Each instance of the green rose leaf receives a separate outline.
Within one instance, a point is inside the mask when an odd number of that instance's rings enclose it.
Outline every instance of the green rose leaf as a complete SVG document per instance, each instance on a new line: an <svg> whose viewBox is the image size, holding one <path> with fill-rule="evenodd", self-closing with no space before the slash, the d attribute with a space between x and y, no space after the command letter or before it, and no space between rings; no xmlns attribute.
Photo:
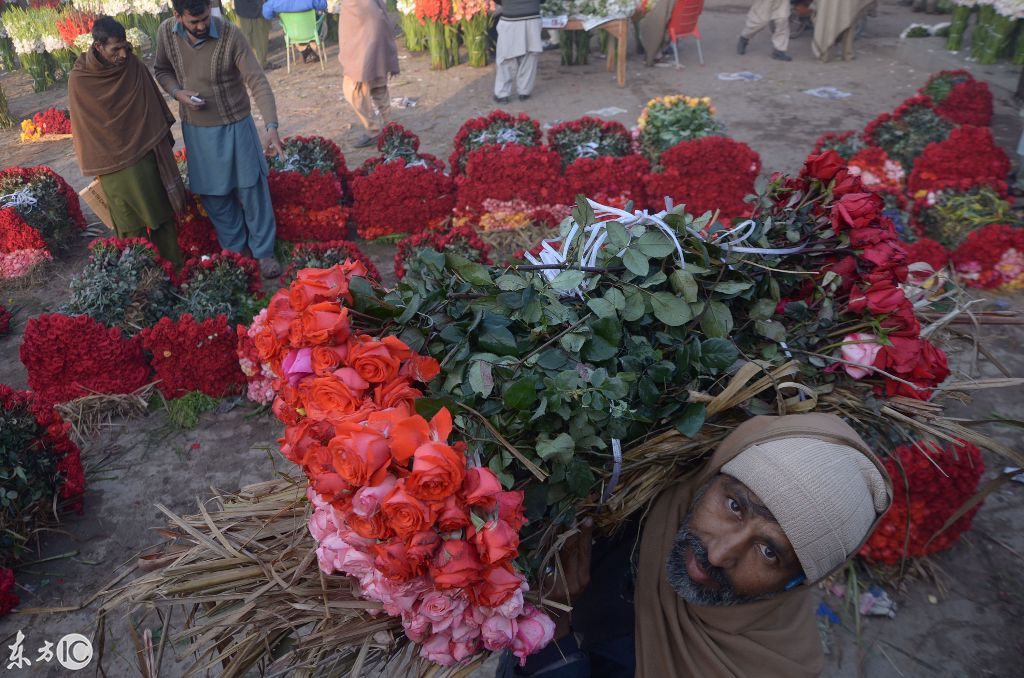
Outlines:
<svg viewBox="0 0 1024 678"><path fill-rule="evenodd" d="M616 314L616 307L610 302L604 298L595 298L587 300L587 305L594 313L599 318L605 318L614 317Z"/></svg>
<svg viewBox="0 0 1024 678"><path fill-rule="evenodd" d="M604 295L604 299L613 306L616 311L621 311L625 309L626 303L624 294L617 288L612 287L607 290Z"/></svg>
<svg viewBox="0 0 1024 678"><path fill-rule="evenodd" d="M636 248L642 254L647 257L654 258L664 258L675 252L675 247L671 240L663 233L659 230L652 230L645 233L636 240L632 246Z"/></svg>
<svg viewBox="0 0 1024 678"><path fill-rule="evenodd" d="M501 276L495 281L499 289L506 292L513 291L518 291L526 288L528 284L522 277L512 274L506 274Z"/></svg>
<svg viewBox="0 0 1024 678"><path fill-rule="evenodd" d="M583 281L585 277L585 273L578 270L565 270L558 274L551 282L551 287L556 290L569 290L577 288Z"/></svg>
<svg viewBox="0 0 1024 678"><path fill-rule="evenodd" d="M575 495L581 497L586 496L595 482L595 478L588 464L583 459L573 459L566 469L565 474L565 478L570 491Z"/></svg>
<svg viewBox="0 0 1024 678"><path fill-rule="evenodd" d="M688 403L684 409L680 417L676 420L675 427L680 433L689 438L693 438L699 432L705 421L706 413L706 407L704 403Z"/></svg>
<svg viewBox="0 0 1024 678"><path fill-rule="evenodd" d="M607 236L605 246L609 251L616 254L623 249L626 248L630 241L630 236L624 226L617 222L612 221L605 225Z"/></svg>
<svg viewBox="0 0 1024 678"><path fill-rule="evenodd" d="M693 303L698 300L698 285L693 275L688 270L678 269L670 275L670 283L673 289L677 294L681 294L686 302Z"/></svg>
<svg viewBox="0 0 1024 678"><path fill-rule="evenodd" d="M744 291L752 287L752 283L744 281L723 281L714 286L714 291L721 294L730 295Z"/></svg>
<svg viewBox="0 0 1024 678"><path fill-rule="evenodd" d="M777 303L769 298L761 298L751 308L748 315L755 320L769 320L774 315Z"/></svg>
<svg viewBox="0 0 1024 678"><path fill-rule="evenodd" d="M644 316L645 310L644 293L635 288L630 288L624 298L625 307L622 311L622 319L628 322L632 322L637 320Z"/></svg>
<svg viewBox="0 0 1024 678"><path fill-rule="evenodd" d="M449 252L445 254L446 262L447 266L453 270L462 278L474 286L489 286L494 285L486 266Z"/></svg>
<svg viewBox="0 0 1024 678"><path fill-rule="evenodd" d="M757 320L755 323L755 331L759 335L777 342L785 341L786 336L786 330L784 325L777 321L771 320Z"/></svg>
<svg viewBox="0 0 1024 678"><path fill-rule="evenodd" d="M727 368L735 362L739 355L738 350L732 342L727 339L721 338L713 338L702 341L699 362L705 367L711 369L723 369Z"/></svg>
<svg viewBox="0 0 1024 678"><path fill-rule="evenodd" d="M731 312L727 306L719 301L709 301L701 319L701 328L708 337L727 337L733 328L733 320Z"/></svg>
<svg viewBox="0 0 1024 678"><path fill-rule="evenodd" d="M655 292L651 298L653 312L656 318L667 325L674 327L683 325L692 318L689 306L684 299L669 292Z"/></svg>
<svg viewBox="0 0 1024 678"><path fill-rule="evenodd" d="M468 374L468 382L473 392L478 394L485 398L489 396L493 389L494 385L494 381L491 364L483 361L476 361L470 366Z"/></svg>
<svg viewBox="0 0 1024 678"><path fill-rule="evenodd" d="M635 275L643 277L647 276L649 269L649 259L634 249L627 249L622 257L623 263L629 271Z"/></svg>
<svg viewBox="0 0 1024 678"><path fill-rule="evenodd" d="M507 408L518 410L525 410L530 408L536 402L537 396L537 380L535 376L527 376L511 384L506 391L504 397L504 403Z"/></svg>
<svg viewBox="0 0 1024 678"><path fill-rule="evenodd" d="M569 463L572 459L575 445L572 437L566 433L560 433L556 438L550 439L543 438L538 440L536 449L537 455L546 461L553 459L565 464Z"/></svg>

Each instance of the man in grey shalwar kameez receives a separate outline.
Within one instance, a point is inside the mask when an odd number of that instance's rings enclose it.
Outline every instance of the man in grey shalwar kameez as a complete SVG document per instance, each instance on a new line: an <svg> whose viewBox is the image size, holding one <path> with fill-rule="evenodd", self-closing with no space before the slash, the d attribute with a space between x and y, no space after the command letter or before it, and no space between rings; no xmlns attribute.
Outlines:
<svg viewBox="0 0 1024 678"><path fill-rule="evenodd" d="M494 90L494 98L497 103L509 103L514 84L520 101L528 99L532 93L535 84L539 54L543 51L542 32L539 0L497 0L502 6L502 12L497 26L498 38L496 48L496 76Z"/></svg>

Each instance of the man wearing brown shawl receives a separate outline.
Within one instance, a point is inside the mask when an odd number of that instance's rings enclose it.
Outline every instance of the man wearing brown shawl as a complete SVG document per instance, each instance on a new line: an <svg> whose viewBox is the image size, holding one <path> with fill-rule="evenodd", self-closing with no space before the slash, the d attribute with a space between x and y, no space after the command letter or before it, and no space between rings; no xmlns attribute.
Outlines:
<svg viewBox="0 0 1024 678"><path fill-rule="evenodd" d="M588 528L584 526L579 540L568 542L561 554L570 592L587 589L573 600L572 618L556 618L556 641L529 660L519 675L542 675L546 678L635 675L644 678L798 678L816 676L825 665L812 608L813 587L858 551L892 501L888 474L858 435L838 417L822 413L775 417L754 417L729 435L697 474L665 489L644 518L642 530L623 530L625 535L611 542L598 542L591 551Z"/></svg>
<svg viewBox="0 0 1024 678"><path fill-rule="evenodd" d="M357 149L375 144L390 108L390 95L388 87L388 77L400 73L394 34L394 26L388 15L383 0L342 0L339 19L340 44L338 57L343 71L343 94L366 130L354 145Z"/></svg>
<svg viewBox="0 0 1024 678"><path fill-rule="evenodd" d="M184 188L173 156L171 130L174 119L147 68L132 54L123 26L110 17L100 17L93 23L93 47L79 56L69 77L68 92L74 149L83 176L99 176L118 238L146 237L155 244L161 256L178 266L183 262L176 232L176 214L184 210Z"/></svg>

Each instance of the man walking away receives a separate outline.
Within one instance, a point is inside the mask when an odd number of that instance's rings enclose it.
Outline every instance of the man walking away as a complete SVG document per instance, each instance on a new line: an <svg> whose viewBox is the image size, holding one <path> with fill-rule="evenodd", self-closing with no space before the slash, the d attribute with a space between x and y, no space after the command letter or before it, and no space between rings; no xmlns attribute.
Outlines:
<svg viewBox="0 0 1024 678"><path fill-rule="evenodd" d="M496 51L496 76L494 90L495 103L504 104L509 102L514 81L520 102L525 101L531 96L535 83L539 55L544 49L541 35L540 0L496 0L502 7L502 13L497 25L498 37Z"/></svg>
<svg viewBox="0 0 1024 678"><path fill-rule="evenodd" d="M239 27L253 51L260 66L266 70L273 70L267 59L269 42L270 22L262 15L262 6L260 0L235 0L235 11L237 15Z"/></svg>
<svg viewBox="0 0 1024 678"><path fill-rule="evenodd" d="M388 15L383 0L344 0L341 4L339 20L339 34L341 38L339 50L339 60L343 73L343 95L354 110L366 130L355 144L356 148L368 147L376 143L390 108L390 95L388 87L388 77L399 73L399 66L394 26Z"/></svg>
<svg viewBox="0 0 1024 678"><path fill-rule="evenodd" d="M775 26L772 38L773 46L772 58L778 60L787 62L793 60L788 53L789 35L790 0L754 0L748 13L745 26L741 33L737 48L739 54L745 54L750 39L771 23Z"/></svg>
<svg viewBox="0 0 1024 678"><path fill-rule="evenodd" d="M239 29L226 20L210 16L209 0L173 0L174 16L164 21L159 28L155 72L157 81L179 104L187 155L190 189L198 194L215 227L221 247L240 253L247 247L259 261L263 277L270 278L280 275L281 266L274 256L276 227L267 180L268 166L251 112L249 93L253 96L265 122L267 133L265 148L276 153L281 152L275 99L264 72Z"/></svg>
<svg viewBox="0 0 1024 678"><path fill-rule="evenodd" d="M97 176L106 197L116 234L120 238L145 237L152 241L163 258L180 268L182 261L176 231L176 214L184 210L185 192L172 151L171 127L174 119L146 66L133 55L123 26L111 17L101 16L95 22L92 29L93 45L78 58L69 77L68 93L75 152L83 176Z"/></svg>

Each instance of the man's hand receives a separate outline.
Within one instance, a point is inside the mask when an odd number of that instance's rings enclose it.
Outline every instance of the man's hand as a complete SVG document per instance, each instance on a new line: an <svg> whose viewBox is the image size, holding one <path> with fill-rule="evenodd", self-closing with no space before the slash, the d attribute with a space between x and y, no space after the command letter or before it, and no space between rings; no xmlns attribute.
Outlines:
<svg viewBox="0 0 1024 678"><path fill-rule="evenodd" d="M177 91L174 96L174 98L190 110L200 110L206 107L206 102L197 103L190 98L194 96L199 97L198 93L194 91L181 89Z"/></svg>
<svg viewBox="0 0 1024 678"><path fill-rule="evenodd" d="M268 155L280 156L283 152L280 136L277 128L272 128L267 131L267 135L264 143L265 153Z"/></svg>
<svg viewBox="0 0 1024 678"><path fill-rule="evenodd" d="M567 539L558 553L558 559L561 567L546 575L541 586L541 591L549 591L545 597L556 602L571 604L580 596L590 583L590 574L593 522L591 518L586 518L578 526L578 532ZM556 624L555 639L563 638L570 633L571 614L566 611L551 615Z"/></svg>

